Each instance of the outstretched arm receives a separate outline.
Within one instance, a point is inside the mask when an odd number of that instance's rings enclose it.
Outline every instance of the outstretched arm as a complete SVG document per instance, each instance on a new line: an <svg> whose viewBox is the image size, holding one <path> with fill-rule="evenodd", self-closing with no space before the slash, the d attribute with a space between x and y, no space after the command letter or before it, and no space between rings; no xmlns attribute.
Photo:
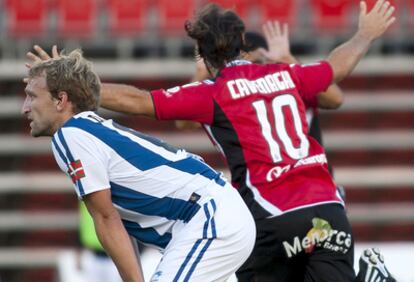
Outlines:
<svg viewBox="0 0 414 282"><path fill-rule="evenodd" d="M136 88L136 87L128 85L120 84L103 83L101 89L101 97L100 106L107 109L119 112L130 114L144 115L145 116L155 118L155 110L151 95L149 91Z"/></svg>
<svg viewBox="0 0 414 282"><path fill-rule="evenodd" d="M357 64L366 53L374 40L382 36L389 27L395 20L393 13L395 9L388 1L378 0L372 10L368 14L366 2L361 1L360 6L360 10L358 30L352 38L332 51L328 58L328 62L332 65L334 76L333 81L338 82L340 81L350 74Z"/></svg>
<svg viewBox="0 0 414 282"><path fill-rule="evenodd" d="M110 189L107 189L91 193L84 197L85 204L94 221L96 232L98 237L106 252L110 255L116 266L123 280L123 281L134 282L144 282L141 267L137 259L133 246L127 233L122 223L119 213L114 207L111 201L111 196Z"/></svg>

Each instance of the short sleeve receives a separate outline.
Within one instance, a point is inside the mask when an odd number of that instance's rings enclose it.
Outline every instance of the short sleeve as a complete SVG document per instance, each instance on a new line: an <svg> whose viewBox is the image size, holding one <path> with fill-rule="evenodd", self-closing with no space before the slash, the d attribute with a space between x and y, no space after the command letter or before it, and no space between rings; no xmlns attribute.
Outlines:
<svg viewBox="0 0 414 282"><path fill-rule="evenodd" d="M98 191L110 188L109 177L107 169L109 161L109 157L102 148L102 146L96 138L90 134L82 130L75 128L61 128L54 136L52 140L52 149L56 160L61 170L69 176L75 188L78 197L81 198L85 195Z"/></svg>
<svg viewBox="0 0 414 282"><path fill-rule="evenodd" d="M332 68L329 63L325 61L322 61L317 63L311 64L300 65L296 64L290 66L291 71L296 82L299 92L307 107L317 107L317 95L322 92L326 91L327 88L332 84L333 76L333 72Z"/></svg>
<svg viewBox="0 0 414 282"><path fill-rule="evenodd" d="M162 120L187 120L199 122L206 124L211 124L213 120L214 102L213 104L212 90L209 91L209 86L201 82L197 82L186 85L179 86L165 90L163 89L151 91L157 119Z"/></svg>

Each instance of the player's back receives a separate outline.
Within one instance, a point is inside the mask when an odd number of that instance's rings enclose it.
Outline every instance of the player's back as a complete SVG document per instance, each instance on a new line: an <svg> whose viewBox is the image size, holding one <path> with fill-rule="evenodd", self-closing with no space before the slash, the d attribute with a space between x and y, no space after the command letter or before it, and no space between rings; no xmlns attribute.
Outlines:
<svg viewBox="0 0 414 282"><path fill-rule="evenodd" d="M241 192L246 195L252 197L264 207L269 203L277 208L270 207L266 210L275 215L303 206L326 202L339 202L335 194L335 186L328 172L325 154L323 148L314 140L307 135L308 129L305 104L315 103L317 93L322 86L311 86L315 81L309 78L309 71L300 66L291 66L283 64L259 65L236 61L233 66L229 66L223 69L211 86L211 92L215 103L214 120L207 129L223 152L227 159L232 173L232 181L239 187L253 192Z"/></svg>
<svg viewBox="0 0 414 282"><path fill-rule="evenodd" d="M175 148L153 137L148 136L134 130L119 125L111 120L106 120L91 112L84 112L69 120L54 136L53 140L55 156L60 167L71 176L80 197L103 188L111 188L112 202L119 212L127 231L142 242L164 248L170 240L172 227L177 221L188 222L197 212L203 203L211 199L216 191L226 185L220 174L212 169L196 156Z"/></svg>

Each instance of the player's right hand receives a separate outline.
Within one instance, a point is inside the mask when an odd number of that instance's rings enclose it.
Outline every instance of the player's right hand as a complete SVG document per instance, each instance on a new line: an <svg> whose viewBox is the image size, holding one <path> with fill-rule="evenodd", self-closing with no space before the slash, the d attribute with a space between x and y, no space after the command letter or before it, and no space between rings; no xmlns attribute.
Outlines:
<svg viewBox="0 0 414 282"><path fill-rule="evenodd" d="M30 69L35 62L48 60L52 58L58 58L60 56L56 45L53 45L52 50L52 57L47 53L44 49L37 45L34 45L33 48L35 51L35 53L34 53L30 51L26 54L26 57L32 62L28 63L25 63L26 67Z"/></svg>
<svg viewBox="0 0 414 282"><path fill-rule="evenodd" d="M394 15L395 7L391 5L389 1L382 0L378 0L370 12L367 12L367 5L365 1L360 1L360 11L358 29L358 34L364 38L372 41L378 38L383 35L386 30L394 23L396 19Z"/></svg>
<svg viewBox="0 0 414 282"><path fill-rule="evenodd" d="M34 53L30 51L26 54L26 56L30 61L29 63L25 63L25 65L29 70L33 65L36 62L48 60L52 58L58 58L60 56L56 45L53 45L52 50L52 57L47 53L44 49L37 45L34 45L33 48L36 52ZM22 79L24 83L28 83L28 78L26 77Z"/></svg>

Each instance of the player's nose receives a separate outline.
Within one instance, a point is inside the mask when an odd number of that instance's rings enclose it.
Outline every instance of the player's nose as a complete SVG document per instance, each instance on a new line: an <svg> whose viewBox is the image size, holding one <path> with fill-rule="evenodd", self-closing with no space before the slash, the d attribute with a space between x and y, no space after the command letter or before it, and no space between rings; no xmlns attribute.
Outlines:
<svg viewBox="0 0 414 282"><path fill-rule="evenodd" d="M26 96L26 97L23 103L21 110L21 114L25 115L29 113L31 108L31 103L29 97Z"/></svg>

